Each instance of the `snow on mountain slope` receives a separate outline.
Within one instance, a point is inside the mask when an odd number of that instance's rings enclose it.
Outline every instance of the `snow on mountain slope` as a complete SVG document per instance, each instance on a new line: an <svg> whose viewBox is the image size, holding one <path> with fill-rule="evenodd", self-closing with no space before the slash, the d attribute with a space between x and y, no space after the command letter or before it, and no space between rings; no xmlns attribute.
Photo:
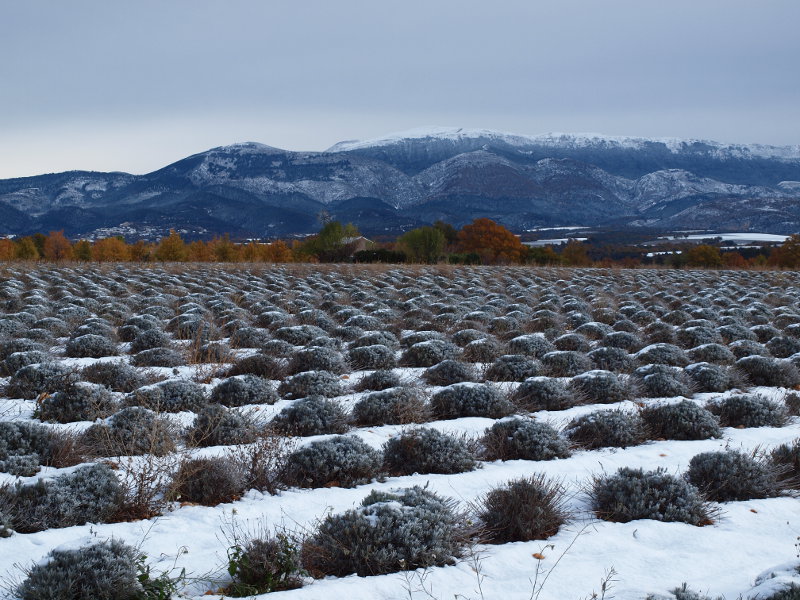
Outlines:
<svg viewBox="0 0 800 600"><path fill-rule="evenodd" d="M800 145L784 146L774 146L759 144L724 144L708 140L669 138L651 138L605 135L597 133L548 133L536 135L522 135L482 129L473 129L438 127L412 129L364 141L343 141L331 146L326 152L345 152L418 141L429 141L436 140L458 142L469 140L483 140L519 147L533 146L575 148L620 149L640 150L649 145L659 144L665 146L672 154L690 151L707 153L716 158L764 158L790 160L800 160Z"/></svg>
<svg viewBox="0 0 800 600"><path fill-rule="evenodd" d="M645 210L661 202L681 199L694 196L707 195L741 197L747 196L768 198L782 196L779 192L764 187L728 184L711 179L697 176L687 171L678 169L670 169L651 173L640 178L636 181L633 189L634 203L639 210Z"/></svg>

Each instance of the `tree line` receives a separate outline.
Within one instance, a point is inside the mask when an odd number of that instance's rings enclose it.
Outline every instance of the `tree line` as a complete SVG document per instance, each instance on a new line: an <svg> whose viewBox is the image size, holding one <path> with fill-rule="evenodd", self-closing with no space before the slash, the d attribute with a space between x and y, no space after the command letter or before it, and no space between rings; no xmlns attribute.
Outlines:
<svg viewBox="0 0 800 600"><path fill-rule="evenodd" d="M69 240L61 230L14 239L0 239L0 261L26 260L100 262L260 262L269 263L314 262L406 263L425 264L521 264L578 266L626 267L657 264L672 267L731 268L800 268L800 234L792 235L781 245L768 250L758 251L747 257L738 251L722 249L710 244L670 246L655 259L645 257L652 248L603 246L574 240L558 246L532 246L524 244L517 235L488 218L479 218L459 229L443 221L411 230L393 240L376 243L362 238L356 226L333 220L326 221L318 233L303 239L264 242L251 240L237 242L224 235L208 240L186 241L175 229L155 243L142 240L130 243L120 236L92 240Z"/></svg>

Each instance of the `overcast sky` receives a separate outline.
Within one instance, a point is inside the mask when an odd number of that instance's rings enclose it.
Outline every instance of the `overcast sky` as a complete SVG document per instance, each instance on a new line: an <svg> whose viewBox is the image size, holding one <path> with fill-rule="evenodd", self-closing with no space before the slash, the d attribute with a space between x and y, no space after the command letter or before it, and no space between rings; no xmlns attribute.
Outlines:
<svg viewBox="0 0 800 600"><path fill-rule="evenodd" d="M222 0L69 0L0 0L0 178L76 169L148 172L195 152L239 141L256 141L292 150L322 150L343 139L364 139L425 125L483 128L526 134L552 132L596 132L616 135L684 137L781 145L800 144L800 2L796 0L493 0Z"/></svg>

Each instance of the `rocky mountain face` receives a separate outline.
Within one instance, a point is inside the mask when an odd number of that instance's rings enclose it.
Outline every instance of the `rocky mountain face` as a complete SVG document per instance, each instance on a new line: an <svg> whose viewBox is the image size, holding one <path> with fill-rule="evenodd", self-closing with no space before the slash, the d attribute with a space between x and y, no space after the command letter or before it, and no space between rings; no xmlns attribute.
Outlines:
<svg viewBox="0 0 800 600"><path fill-rule="evenodd" d="M367 142L342 142L323 152L291 152L256 143L235 144L196 154L149 174L70 172L0 181L0 234L19 234L60 229L73 236L125 235L129 237L159 237L172 227L194 238L228 232L237 237L276 237L318 231L318 216L323 210L339 220L355 223L366 235L391 234L441 219L459 226L485 215L517 231L533 228L571 225L679 229L754 230L773 233L792 233L800 230L800 147L738 146L691 140L623 138L583 135L519 136L479 130L436 129L410 132Z"/></svg>

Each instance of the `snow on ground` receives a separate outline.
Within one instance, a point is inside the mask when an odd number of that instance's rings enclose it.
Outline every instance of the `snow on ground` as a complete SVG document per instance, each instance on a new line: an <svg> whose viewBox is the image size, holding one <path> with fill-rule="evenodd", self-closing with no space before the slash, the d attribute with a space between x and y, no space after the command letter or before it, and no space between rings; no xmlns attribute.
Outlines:
<svg viewBox="0 0 800 600"><path fill-rule="evenodd" d="M691 234L687 236L669 236L658 239L679 240L700 240L712 238L720 238L724 241L732 241L738 244L745 244L755 242L763 242L782 243L790 236L777 234L738 232L729 232L727 233L711 233Z"/></svg>
<svg viewBox="0 0 800 600"><path fill-rule="evenodd" d="M642 520L625 524L600 521L590 513L585 492L592 477L625 466L650 470L660 466L677 475L685 470L691 457L701 452L729 449L768 449L800 437L800 419L795 418L789 426L778 428L725 429L723 439L694 441L658 441L624 449L615 448L576 452L569 458L550 461L494 461L475 471L451 475L418 475L395 477L354 488L291 489L274 496L252 491L239 501L214 507L182 506L158 518L130 523L90 524L0 539L0 573L15 573L15 565L32 564L54 547L73 547L113 537L141 547L157 569L185 569L192 580L185 592L192 598L223 598L205 593L222 585L225 581L226 549L223 531L231 520L255 530L260 524L283 525L290 529L309 530L324 514L340 512L356 506L369 491L420 485L457 500L465 508L492 488L518 477L542 473L562 481L568 492L572 521L555 536L547 540L475 547L475 554L447 567L363 578L355 576L317 580L298 590L274 593L268 597L325 600L332 597L359 600L414 598L450 598L457 593L466 598L521 600L530 598L537 569L541 571L538 585L548 577L537 597L543 600L585 597L599 589L600 581L611 567L617 573L613 596L619 600L642 600L647 592L665 592L686 581L694 588L733 598L753 586L756 575L790 559L800 532L800 512L797 498L785 497L722 504L722 517L713 525L700 528L684 524ZM483 418L462 418L428 424L436 429L478 437L494 420ZM361 428L352 433L376 448L409 425ZM563 411L537 413L537 418L555 425L609 405L586 405ZM291 401L255 407L274 414ZM784 392L760 387L758 392L778 399ZM225 448L195 450L198 455L221 453ZM331 436L314 436L301 439L304 444ZM172 417L185 423L190 414L180 413ZM634 410L633 402L624 402L620 408ZM338 398L351 404L357 395ZM40 475L52 476L56 471L44 469ZM712 394L700 394L696 400L711 398ZM540 561L533 554L545 555Z"/></svg>
<svg viewBox="0 0 800 600"><path fill-rule="evenodd" d="M721 450L765 451L800 438L800 418L796 417L781 428L724 428L723 438L694 441L652 441L635 447L577 451L569 458L546 461L517 460L485 462L475 471L450 475L422 474L389 478L353 488L288 489L274 496L251 490L238 501L213 507L181 505L154 519L125 523L83 525L0 539L0 573L7 581L22 577L20 568L41 560L53 548L71 548L114 537L141 548L155 572L185 570L188 577L184 595L194 599L224 597L217 592L229 582L226 571L226 533L233 524L249 530L280 525L294 531L310 531L321 517L353 508L373 489L381 490L420 485L458 501L466 510L490 490L516 477L541 474L561 481L567 491L571 520L554 536L546 540L480 546L451 566L369 577L354 576L309 581L302 589L270 594L269 598L374 600L415 599L579 600L600 591L601 580L614 570L612 596L618 600L643 600L648 593L664 593L686 581L695 590L736 599L757 584L759 594L800 576L793 572L800 530L800 499L789 496L720 504L720 517L711 525L701 527L647 520L619 523L601 521L591 513L586 492L593 478L625 466L650 470L661 467L678 476L685 471L692 457L701 452ZM538 411L535 418L561 428L573 418L601 409L637 410L638 403L627 401L615 405L583 405L560 411ZM496 420L472 417L426 423L427 427L477 438ZM379 449L389 438L413 425L390 425L358 428L350 433ZM0 398L0 415L4 419L31 419L36 401ZM191 379L212 365L196 365L151 369L164 377ZM280 400L274 404L247 406L265 422L294 401ZM128 360L123 356L98 359L61 359L69 366L78 368L99 360ZM788 390L755 387L753 391L780 402ZM24 483L76 469L43 468L37 476L19 479ZM348 410L364 393L350 393L336 399ZM190 450L194 456L224 454L225 446ZM403 380L418 380L424 369L398 369ZM175 422L188 426L194 415L188 412L168 415ZM692 400L701 403L726 394L695 394ZM297 441L301 446L330 436L310 436ZM91 423L83 422L53 427L84 429ZM508 382L498 384L503 391L510 391L519 384ZM0 474L0 484L16 480L9 474ZM682 398L661 398L646 402L678 402ZM348 375L351 383L363 377L364 371ZM252 354L252 350L241 350L237 356ZM211 377L208 388L220 381ZM428 386L428 394L440 388Z"/></svg>

